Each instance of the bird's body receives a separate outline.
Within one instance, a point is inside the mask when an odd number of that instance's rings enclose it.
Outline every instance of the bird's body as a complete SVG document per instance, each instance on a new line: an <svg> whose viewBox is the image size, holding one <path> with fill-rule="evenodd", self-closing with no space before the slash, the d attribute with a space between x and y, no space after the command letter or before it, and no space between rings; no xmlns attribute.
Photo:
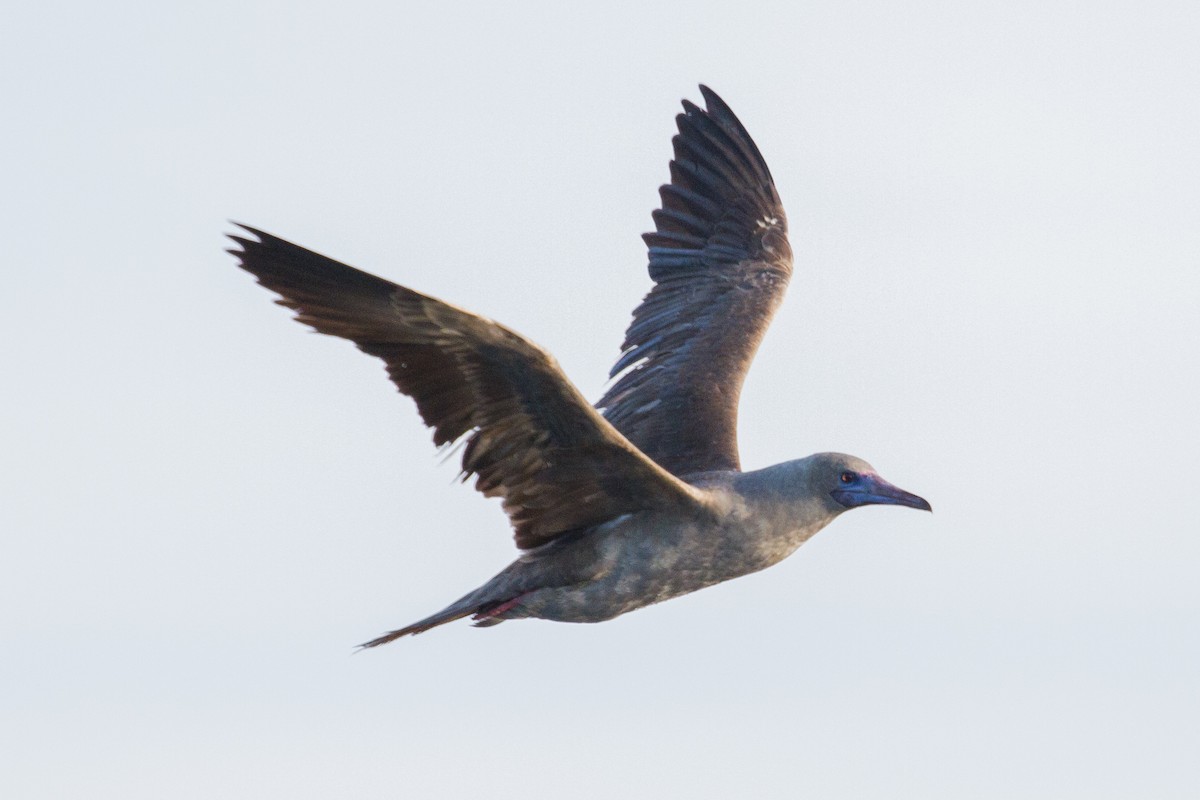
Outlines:
<svg viewBox="0 0 1200 800"><path fill-rule="evenodd" d="M647 511L625 514L579 533L552 541L519 557L509 568L432 619L469 611L483 621L531 617L567 622L601 622L627 612L770 567L788 556L837 515L819 503L806 507L756 473L720 472L698 476L690 482L699 490L696 506L682 511ZM805 470L804 461L770 467L781 480ZM487 606L520 596L520 603L498 613ZM411 627L420 628L428 624L424 620Z"/></svg>
<svg viewBox="0 0 1200 800"><path fill-rule="evenodd" d="M382 358L399 390L412 396L440 446L464 439L463 471L485 495L501 497L524 553L498 575L437 614L366 643L371 647L469 615L483 626L526 616L568 622L597 622L779 563L846 509L875 502L929 509L925 500L894 487L856 457L828 452L750 472L741 472L736 443L737 400L746 370L792 273L785 217L766 164L744 128L720 98L703 86L707 110L685 102L662 208L654 213L657 230L646 236L655 286L634 314L610 389L593 409L565 377L549 355L517 334L485 319L248 227L255 239L235 236L240 264L316 330L349 339L367 353Z"/></svg>

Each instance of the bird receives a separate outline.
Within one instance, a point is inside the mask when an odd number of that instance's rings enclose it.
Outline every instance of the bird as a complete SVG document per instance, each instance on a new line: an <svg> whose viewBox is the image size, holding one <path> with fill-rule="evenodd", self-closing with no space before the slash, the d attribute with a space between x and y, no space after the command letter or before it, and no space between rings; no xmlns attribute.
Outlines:
<svg viewBox="0 0 1200 800"><path fill-rule="evenodd" d="M485 496L500 498L520 552L516 559L487 582L433 614L360 645L371 648L469 616L479 628L521 618L594 623L771 567L849 509L878 503L932 511L927 500L888 483L866 460L828 451L755 470L741 470L736 431L738 401L746 372L793 273L785 212L766 162L738 117L713 90L700 85L704 108L684 99L676 122L669 182L660 188L661 206L652 212L655 230L644 235L652 287L634 312L606 391L594 407L568 379L549 352L501 324L237 222L229 253L303 323L319 332L350 340L362 351L383 361L392 383L413 401L439 448L461 447L461 476Z"/></svg>

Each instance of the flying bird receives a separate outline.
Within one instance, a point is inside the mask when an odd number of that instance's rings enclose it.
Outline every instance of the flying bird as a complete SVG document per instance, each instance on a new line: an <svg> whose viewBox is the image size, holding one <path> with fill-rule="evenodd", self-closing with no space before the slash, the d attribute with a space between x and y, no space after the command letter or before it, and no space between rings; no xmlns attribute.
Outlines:
<svg viewBox="0 0 1200 800"><path fill-rule="evenodd" d="M653 287L635 311L606 393L593 408L544 349L491 320L325 257L247 225L229 252L307 326L348 340L382 361L399 390L412 398L439 447L462 443L462 475L487 497L500 497L521 555L496 576L437 613L363 644L370 648L465 617L484 627L519 618L594 623L773 566L848 509L879 503L931 510L929 502L886 481L865 461L845 454L821 453L753 471L741 471L736 436L737 403L746 371L793 272L785 214L767 164L741 122L715 92L701 85L705 108L683 100L668 184L661 186L654 231L644 235Z"/></svg>

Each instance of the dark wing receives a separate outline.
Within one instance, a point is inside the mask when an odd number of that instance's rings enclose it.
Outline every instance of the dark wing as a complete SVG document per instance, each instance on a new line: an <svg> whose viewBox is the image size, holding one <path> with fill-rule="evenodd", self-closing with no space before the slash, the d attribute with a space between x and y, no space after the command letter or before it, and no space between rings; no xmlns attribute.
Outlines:
<svg viewBox="0 0 1200 800"><path fill-rule="evenodd" d="M649 273L656 285L635 311L623 345L623 353L609 376L620 376L597 405L607 419L644 453L675 475L739 468L736 428L738 399L747 369L788 283L792 270L785 215L768 168L752 139L726 104L707 87L700 87L708 109L683 101L685 113L678 115L670 183L661 187L662 208L653 213L657 231L643 235L649 251Z"/></svg>
<svg viewBox="0 0 1200 800"><path fill-rule="evenodd" d="M517 334L493 322L340 263L258 230L241 226L258 240L231 235L241 249L231 251L260 284L282 296L277 302L296 311L296 319L322 332L351 340L364 352L382 358L394 383L415 401L423 420L434 429L434 443L445 446L467 436L462 462L464 476L477 475L476 487L487 496L500 496L514 527L518 547L533 548L566 533L646 508L668 508L697 503L697 493L640 453L590 406L546 352Z"/></svg>

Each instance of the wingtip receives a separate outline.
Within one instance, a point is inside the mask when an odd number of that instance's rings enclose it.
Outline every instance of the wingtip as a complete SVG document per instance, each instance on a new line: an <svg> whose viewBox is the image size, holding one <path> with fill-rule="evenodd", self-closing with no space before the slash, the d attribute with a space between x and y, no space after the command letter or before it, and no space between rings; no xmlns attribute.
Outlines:
<svg viewBox="0 0 1200 800"><path fill-rule="evenodd" d="M261 243L237 234L226 234L227 239L235 243L236 247L225 248L226 252L244 261L248 254L251 248Z"/></svg>
<svg viewBox="0 0 1200 800"><path fill-rule="evenodd" d="M250 234L261 241L270 235L264 232L251 226L239 222L235 220L227 220L228 224L240 229L244 232ZM240 234L225 234L230 238L237 239Z"/></svg>
<svg viewBox="0 0 1200 800"><path fill-rule="evenodd" d="M226 248L224 251L240 259L245 256L249 247L258 244L261 240L261 235L255 229L234 220L225 220L228 224L240 229L240 231L224 233L226 238L237 245L233 248ZM243 235L243 231L256 238L250 239Z"/></svg>
<svg viewBox="0 0 1200 800"><path fill-rule="evenodd" d="M711 89L706 83L699 83L698 88L706 107L702 109L696 104L686 98L681 99L683 107L690 113L697 111L706 111L710 114L718 108L727 108L727 106L716 92Z"/></svg>
<svg viewBox="0 0 1200 800"><path fill-rule="evenodd" d="M705 84L701 83L699 89L704 100L707 108L710 113L720 111L727 111L729 107L718 94Z"/></svg>

